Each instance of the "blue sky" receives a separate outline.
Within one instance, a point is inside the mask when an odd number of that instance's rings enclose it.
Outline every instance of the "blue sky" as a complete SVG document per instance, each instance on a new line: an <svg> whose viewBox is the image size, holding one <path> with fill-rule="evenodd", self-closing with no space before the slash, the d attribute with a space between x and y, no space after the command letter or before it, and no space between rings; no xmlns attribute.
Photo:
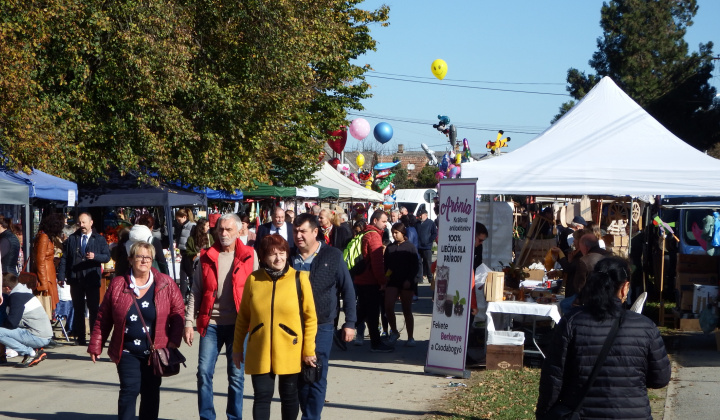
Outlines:
<svg viewBox="0 0 720 420"><path fill-rule="evenodd" d="M408 150L420 150L420 143L426 143L437 152L449 147L446 137L432 128L438 114L447 115L458 127L458 139L468 138L473 153L483 152L486 141L494 139L499 128L512 138L505 152L518 148L547 128L562 103L570 99L565 89L566 72L571 66L592 74L588 61L597 48L596 41L601 34L600 19L601 0L506 0L502 1L472 0L429 1L425 0L367 0L359 6L370 10L385 4L390 5L390 26L384 28L378 25L372 27L372 36L378 41L377 50L359 58L358 63L371 65L374 71L367 74L373 97L363 101L364 111L349 114L349 120L362 115L373 126L382 121L390 122L394 131L393 139L383 147L384 153L393 153L401 143ZM691 51L697 51L699 43L714 41L714 56L720 55L720 0L697 0L700 8L685 38ZM448 74L441 83L431 75L430 65L438 57L448 63ZM563 96L557 96L450 87L451 84L489 88L555 93ZM716 61L712 84L720 89L720 61ZM389 79L394 75L434 84L412 83ZM349 136L346 151L356 150L361 144ZM469 81L508 82L512 84L490 83L474 83ZM364 142L376 143L371 134Z"/></svg>

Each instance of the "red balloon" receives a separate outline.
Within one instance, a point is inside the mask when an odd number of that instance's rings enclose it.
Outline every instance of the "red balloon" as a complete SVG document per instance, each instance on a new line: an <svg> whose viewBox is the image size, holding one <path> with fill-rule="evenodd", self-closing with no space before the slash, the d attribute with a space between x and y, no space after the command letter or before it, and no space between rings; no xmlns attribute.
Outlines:
<svg viewBox="0 0 720 420"><path fill-rule="evenodd" d="M347 132L344 126L341 126L341 128L332 132L327 133L335 138L332 140L328 140L328 144L332 150L339 154L343 151L347 141Z"/></svg>
<svg viewBox="0 0 720 420"><path fill-rule="evenodd" d="M337 158L333 158L328 161L328 163L335 169L337 169L337 167L340 163L340 160Z"/></svg>

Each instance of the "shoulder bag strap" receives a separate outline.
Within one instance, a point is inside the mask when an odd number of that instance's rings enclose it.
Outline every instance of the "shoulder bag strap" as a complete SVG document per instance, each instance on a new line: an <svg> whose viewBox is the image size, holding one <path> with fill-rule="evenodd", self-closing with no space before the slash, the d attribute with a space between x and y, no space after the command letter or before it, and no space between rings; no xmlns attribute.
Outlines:
<svg viewBox="0 0 720 420"><path fill-rule="evenodd" d="M600 369L604 363L611 347L616 337L619 330L619 327L623 320L625 315L624 309L620 316L615 319L610 331L599 354L590 376L584 386L580 395L580 399L573 411L573 413L577 413L581 408L589 390L592 386L598 375Z"/></svg>
<svg viewBox="0 0 720 420"><path fill-rule="evenodd" d="M138 315L145 329L146 334L149 341L151 345L151 351L154 351L155 349L154 343L152 338L149 333L149 329L148 329L141 312L138 304L137 303L137 299L134 295L134 291L133 293L133 297L132 295L133 303L138 313Z"/></svg>
<svg viewBox="0 0 720 420"><path fill-rule="evenodd" d="M298 298L299 308L299 312L301 324L301 328L304 336L304 317L302 304L303 300L302 296L302 290L300 280L300 270L296 270L295 281L296 279L296 286Z"/></svg>

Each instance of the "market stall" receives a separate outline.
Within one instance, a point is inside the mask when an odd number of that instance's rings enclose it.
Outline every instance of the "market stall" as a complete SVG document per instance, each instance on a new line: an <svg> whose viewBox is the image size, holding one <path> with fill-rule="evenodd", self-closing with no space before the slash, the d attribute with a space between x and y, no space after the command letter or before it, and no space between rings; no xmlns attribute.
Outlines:
<svg viewBox="0 0 720 420"><path fill-rule="evenodd" d="M207 198L203 193L190 192L164 185L155 186L145 183L140 183L136 176L130 175L121 176L116 174L107 179L94 184L79 184L78 207L82 208L97 207L158 207L163 209L165 228L169 236L170 255L175 256L172 224L173 220L172 207L207 207ZM176 265L174 263L171 272L174 278L178 278L179 273L175 272Z"/></svg>
<svg viewBox="0 0 720 420"><path fill-rule="evenodd" d="M21 221L24 227L25 232L30 232L30 214L29 189L27 185L23 185L0 178L0 206L3 207L2 212L4 216L11 216L20 218L17 210L13 211L4 207L8 206L23 206ZM30 251L29 240L24 240L24 251L25 255L30 255Z"/></svg>
<svg viewBox="0 0 720 420"><path fill-rule="evenodd" d="M334 169L326 161L320 170L314 173L312 177L318 180L316 184L320 186L339 190L339 201L371 202L384 202L384 197L382 194L361 186L344 176Z"/></svg>

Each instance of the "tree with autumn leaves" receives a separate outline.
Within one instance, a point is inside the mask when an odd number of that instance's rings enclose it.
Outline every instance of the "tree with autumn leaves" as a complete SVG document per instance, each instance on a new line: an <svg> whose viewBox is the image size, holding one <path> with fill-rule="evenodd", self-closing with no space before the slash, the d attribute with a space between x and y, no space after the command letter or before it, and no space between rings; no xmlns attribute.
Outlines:
<svg viewBox="0 0 720 420"><path fill-rule="evenodd" d="M137 0L122 2L83 0L77 2L0 0L0 150L10 168L24 170L34 167L67 179L86 180L101 178L112 168L144 174L157 173L164 179L228 190L251 187L253 180L300 186L316 169L317 158L330 131L345 123L347 110L362 110L360 100L369 96L369 86L362 77L369 68L352 61L376 45L370 33L371 24L387 25L389 7L368 11L356 7L360 0L269 1Z"/></svg>

